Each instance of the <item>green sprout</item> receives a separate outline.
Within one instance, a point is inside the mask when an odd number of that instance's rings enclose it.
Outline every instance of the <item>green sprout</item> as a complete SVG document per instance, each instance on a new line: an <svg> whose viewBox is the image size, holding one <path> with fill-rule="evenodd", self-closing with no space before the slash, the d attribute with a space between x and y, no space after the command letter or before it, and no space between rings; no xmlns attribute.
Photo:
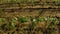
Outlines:
<svg viewBox="0 0 60 34"><path fill-rule="evenodd" d="M0 26L2 23L3 25L6 19L4 18L0 18Z"/></svg>
<svg viewBox="0 0 60 34"><path fill-rule="evenodd" d="M36 22L37 21L34 17L32 20L32 22Z"/></svg>
<svg viewBox="0 0 60 34"><path fill-rule="evenodd" d="M15 17L11 19L11 22L15 22L19 19L16 17Z"/></svg>
<svg viewBox="0 0 60 34"><path fill-rule="evenodd" d="M16 27L15 26L14 23L10 22L12 23L9 23L9 27L12 29Z"/></svg>
<svg viewBox="0 0 60 34"><path fill-rule="evenodd" d="M5 18L0 18L0 22L5 22Z"/></svg>
<svg viewBox="0 0 60 34"><path fill-rule="evenodd" d="M10 28L14 28L16 26L14 24L17 20L17 18L15 17L11 19L9 23Z"/></svg>
<svg viewBox="0 0 60 34"><path fill-rule="evenodd" d="M32 18L31 21L31 23L30 28L33 29L34 27L34 25L35 27L37 23L37 19L36 18Z"/></svg>
<svg viewBox="0 0 60 34"><path fill-rule="evenodd" d="M24 23L25 22L29 22L30 20L30 18L26 17L22 16L24 17L20 17L19 20L18 18L19 22Z"/></svg>
<svg viewBox="0 0 60 34"><path fill-rule="evenodd" d="M50 18L49 20L51 21L50 25L51 27L55 25L57 23L55 22L59 20L56 18Z"/></svg>
<svg viewBox="0 0 60 34"><path fill-rule="evenodd" d="M33 17L32 24L36 25L33 23L36 23L38 21L34 18Z"/></svg>
<svg viewBox="0 0 60 34"><path fill-rule="evenodd" d="M39 21L41 22L45 21L45 18L43 17L39 17Z"/></svg>

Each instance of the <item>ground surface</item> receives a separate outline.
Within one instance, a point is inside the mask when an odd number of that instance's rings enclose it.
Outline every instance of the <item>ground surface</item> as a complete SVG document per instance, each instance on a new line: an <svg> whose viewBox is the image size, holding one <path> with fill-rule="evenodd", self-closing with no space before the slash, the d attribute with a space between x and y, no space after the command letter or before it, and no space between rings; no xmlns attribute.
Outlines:
<svg viewBox="0 0 60 34"><path fill-rule="evenodd" d="M20 4L16 2L17 3L13 2L15 3L0 3L0 34L59 34L60 32L60 3L55 2L57 3L53 2L57 0L50 1L52 2L46 1L48 2L41 0L43 1L38 2L40 1L36 1L33 3L26 3ZM33 22L35 18L36 19L40 17L42 17L41 19L43 20L43 17L45 17L49 18L48 17L53 18L57 18L58 19L56 23L56 24L51 27L50 28L51 21L50 23L49 19L47 21L41 21L43 22L37 21L38 22ZM30 19L29 20L29 21L23 23L19 21L19 18L23 16L24 16ZM53 22L52 21L52 23L53 23ZM54 23L55 23L55 22L54 21Z"/></svg>

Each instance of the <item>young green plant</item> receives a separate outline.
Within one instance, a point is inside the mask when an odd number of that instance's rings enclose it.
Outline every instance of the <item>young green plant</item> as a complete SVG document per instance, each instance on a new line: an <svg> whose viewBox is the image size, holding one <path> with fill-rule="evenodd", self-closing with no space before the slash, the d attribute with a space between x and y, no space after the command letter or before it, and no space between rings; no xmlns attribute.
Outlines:
<svg viewBox="0 0 60 34"><path fill-rule="evenodd" d="M4 18L0 18L0 25L4 24L6 19Z"/></svg>
<svg viewBox="0 0 60 34"><path fill-rule="evenodd" d="M21 23L29 22L30 20L30 18L23 16L21 17L17 20Z"/></svg>
<svg viewBox="0 0 60 34"><path fill-rule="evenodd" d="M17 20L17 18L15 17L13 18L11 18L9 24L10 28L13 28L11 29L15 28L15 23Z"/></svg>

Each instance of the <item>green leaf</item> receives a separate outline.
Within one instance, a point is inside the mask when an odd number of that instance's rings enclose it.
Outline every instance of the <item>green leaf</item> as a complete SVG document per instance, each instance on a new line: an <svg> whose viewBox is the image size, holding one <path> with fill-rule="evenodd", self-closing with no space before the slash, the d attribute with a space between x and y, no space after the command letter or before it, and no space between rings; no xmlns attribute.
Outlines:
<svg viewBox="0 0 60 34"><path fill-rule="evenodd" d="M13 18L11 18L11 22L15 22L19 19L15 17Z"/></svg>
<svg viewBox="0 0 60 34"><path fill-rule="evenodd" d="M0 22L5 22L5 18L0 18Z"/></svg>
<svg viewBox="0 0 60 34"><path fill-rule="evenodd" d="M50 24L51 27L55 25L57 20L59 19L55 18L50 18L51 23Z"/></svg>
<svg viewBox="0 0 60 34"><path fill-rule="evenodd" d="M32 21L31 28L35 28L33 27L37 25L35 24L37 23L33 22Z"/></svg>
<svg viewBox="0 0 60 34"><path fill-rule="evenodd" d="M41 22L45 21L44 17L39 17L39 21Z"/></svg>
<svg viewBox="0 0 60 34"><path fill-rule="evenodd" d="M36 22L37 21L34 17L32 21L32 22Z"/></svg>
<svg viewBox="0 0 60 34"><path fill-rule="evenodd" d="M6 22L6 19L4 18L0 18L0 26Z"/></svg>
<svg viewBox="0 0 60 34"><path fill-rule="evenodd" d="M21 17L17 20L19 20L19 22L24 23L25 22L29 22L30 20L30 18L26 17Z"/></svg>
<svg viewBox="0 0 60 34"><path fill-rule="evenodd" d="M12 18L11 17L9 24L10 28L14 28L15 27L14 23L18 20L17 19L16 17Z"/></svg>
<svg viewBox="0 0 60 34"><path fill-rule="evenodd" d="M16 27L15 26L14 23L10 22L12 23L9 23L9 27L12 29Z"/></svg>
<svg viewBox="0 0 60 34"><path fill-rule="evenodd" d="M32 18L32 22L31 20L32 24L31 22L31 28L35 28L33 27L36 26L37 22L38 22L36 18Z"/></svg>
<svg viewBox="0 0 60 34"><path fill-rule="evenodd" d="M49 20L53 22L57 21L57 18L50 18Z"/></svg>

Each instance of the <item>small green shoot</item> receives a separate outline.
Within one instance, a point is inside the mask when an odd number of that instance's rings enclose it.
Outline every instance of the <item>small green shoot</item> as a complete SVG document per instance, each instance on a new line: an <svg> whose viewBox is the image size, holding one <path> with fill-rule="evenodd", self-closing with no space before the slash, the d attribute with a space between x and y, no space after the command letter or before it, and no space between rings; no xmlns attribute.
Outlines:
<svg viewBox="0 0 60 34"><path fill-rule="evenodd" d="M55 25L57 20L57 18L50 18L50 23L51 21L50 25L51 27Z"/></svg>
<svg viewBox="0 0 60 34"><path fill-rule="evenodd" d="M45 18L43 17L39 17L39 21L41 22L45 21Z"/></svg>
<svg viewBox="0 0 60 34"><path fill-rule="evenodd" d="M0 25L4 24L6 19L4 18L0 18Z"/></svg>
<svg viewBox="0 0 60 34"><path fill-rule="evenodd" d="M13 19L12 17L9 24L10 28L15 28L15 24L14 24L17 20L17 18L15 16Z"/></svg>
<svg viewBox="0 0 60 34"><path fill-rule="evenodd" d="M29 22L31 20L27 17L21 17L17 20L19 20L19 22L24 23L25 22Z"/></svg>
<svg viewBox="0 0 60 34"><path fill-rule="evenodd" d="M37 20L34 18L32 18L31 23L32 21L30 28L32 28L33 30L34 26L36 26Z"/></svg>

